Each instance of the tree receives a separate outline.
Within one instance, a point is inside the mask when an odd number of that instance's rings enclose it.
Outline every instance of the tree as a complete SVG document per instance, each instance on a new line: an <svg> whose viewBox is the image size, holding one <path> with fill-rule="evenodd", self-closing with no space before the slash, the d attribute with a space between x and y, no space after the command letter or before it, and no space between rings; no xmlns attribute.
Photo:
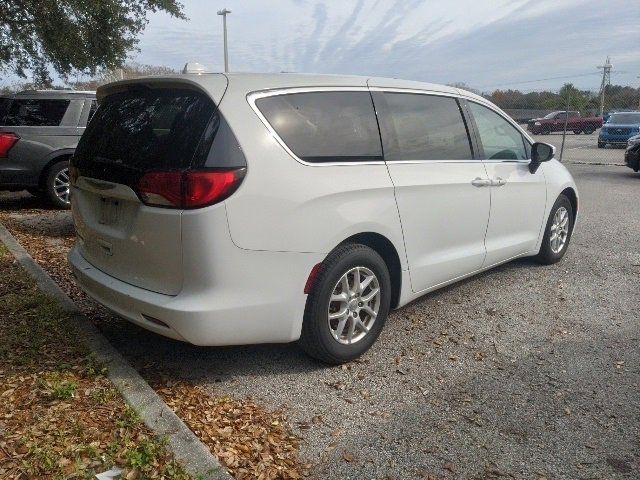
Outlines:
<svg viewBox="0 0 640 480"><path fill-rule="evenodd" d="M464 82L455 82L447 84L447 85L452 87L461 89L480 95L481 93L480 91L472 87L471 87Z"/></svg>
<svg viewBox="0 0 640 480"><path fill-rule="evenodd" d="M570 101L570 110L577 110L584 114L593 114L598 111L599 100L597 93L586 90L579 90L571 84L566 84L558 91L537 91L525 93L518 90L496 90L489 94L484 94L485 97L500 107L506 109L560 110L566 110L568 94ZM605 110L626 109L635 109L640 98L640 89L628 86L611 85L607 87L605 98Z"/></svg>
<svg viewBox="0 0 640 480"><path fill-rule="evenodd" d="M152 75L165 75L179 73L170 67L141 64L135 63L128 63L114 70L107 70L100 73L96 76L88 80L80 80L73 82L68 82L71 87L77 90L94 90L99 86L111 82L123 79L129 79Z"/></svg>
<svg viewBox="0 0 640 480"><path fill-rule="evenodd" d="M24 78L27 71L31 71L36 84L47 86L51 84L49 72L50 67L64 78L76 70L94 76L99 69L112 70L124 64L127 54L136 47L138 34L147 26L147 13L163 11L177 18L186 19L182 12L183 5L176 0L2 0L0 11L0 71L12 72Z"/></svg>
<svg viewBox="0 0 640 480"><path fill-rule="evenodd" d="M597 109L597 99L591 92L579 90L570 83L566 83L560 90L558 96L549 99L546 103L547 108L555 110L566 110L568 102L568 110L577 110L584 114L592 110Z"/></svg>

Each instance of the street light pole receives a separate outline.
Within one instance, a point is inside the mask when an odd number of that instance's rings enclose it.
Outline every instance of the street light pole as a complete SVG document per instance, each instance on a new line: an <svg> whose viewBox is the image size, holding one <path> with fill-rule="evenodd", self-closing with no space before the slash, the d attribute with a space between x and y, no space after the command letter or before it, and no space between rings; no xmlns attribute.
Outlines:
<svg viewBox="0 0 640 480"><path fill-rule="evenodd" d="M217 12L217 15L223 16L223 32L224 54L224 71L227 72L229 71L228 60L228 55L227 32L227 28L226 15L232 13L229 9L224 8L224 9Z"/></svg>

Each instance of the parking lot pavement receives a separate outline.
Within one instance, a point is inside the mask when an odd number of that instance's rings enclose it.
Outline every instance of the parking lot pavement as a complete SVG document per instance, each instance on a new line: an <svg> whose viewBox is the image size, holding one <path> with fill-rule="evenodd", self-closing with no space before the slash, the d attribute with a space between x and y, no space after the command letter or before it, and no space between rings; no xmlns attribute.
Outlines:
<svg viewBox="0 0 640 480"><path fill-rule="evenodd" d="M615 164L624 165L624 148L621 147L608 145L603 149L598 148L597 144L599 129L591 134L574 134L572 131L567 133L565 139L565 147L563 155L563 162L571 162L601 164ZM532 135L536 141L548 143L553 145L557 148L556 158L559 158L560 150L562 142L563 133L554 133L547 135Z"/></svg>
<svg viewBox="0 0 640 480"><path fill-rule="evenodd" d="M275 409L284 405L304 440L303 455L316 464L313 478L421 478L431 474L440 479L509 475L519 478L613 478L639 475L640 360L638 314L640 289L640 213L637 202L640 176L618 166L570 165L581 192L580 221L566 258L558 265L543 267L522 259L429 295L393 313L375 347L360 360L345 367L326 367L309 360L294 345L221 348L198 348L162 339L135 329L110 324L109 337L139 365L166 370L206 386L214 395L250 396Z"/></svg>
<svg viewBox="0 0 640 480"><path fill-rule="evenodd" d="M316 464L311 477L320 479L375 478L491 478L508 475L517 478L637 478L640 474L640 361L638 313L640 302L640 214L638 202L640 175L619 166L569 165L580 190L580 219L567 255L559 265L541 267L528 260L519 260L434 293L392 313L378 342L361 360L342 367L328 367L309 360L293 344L220 348L195 347L158 337L123 322L100 322L109 339L141 370L162 371L177 379L191 379L217 396L251 397L272 408L285 407L292 424L304 440L302 455Z"/></svg>

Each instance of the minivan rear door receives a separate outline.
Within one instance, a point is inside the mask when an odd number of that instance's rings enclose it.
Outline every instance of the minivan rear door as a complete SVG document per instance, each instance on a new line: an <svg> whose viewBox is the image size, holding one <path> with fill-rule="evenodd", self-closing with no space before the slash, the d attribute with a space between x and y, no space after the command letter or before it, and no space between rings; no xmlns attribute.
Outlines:
<svg viewBox="0 0 640 480"><path fill-rule="evenodd" d="M138 196L137 185L142 176L153 171L183 171L191 167L202 149L198 149L226 87L226 76L212 75L207 77L207 92L191 82L159 79L114 84L98 92L99 106L79 144L72 162L78 176L72 195L72 208L80 252L93 266L118 279L142 288L169 295L177 295L182 287L181 210L145 205Z"/></svg>

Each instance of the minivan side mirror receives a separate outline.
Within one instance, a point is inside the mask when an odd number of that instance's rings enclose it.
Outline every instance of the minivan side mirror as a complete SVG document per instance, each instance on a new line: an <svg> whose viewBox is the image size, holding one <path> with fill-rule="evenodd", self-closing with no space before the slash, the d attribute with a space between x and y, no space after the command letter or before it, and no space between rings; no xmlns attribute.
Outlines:
<svg viewBox="0 0 640 480"><path fill-rule="evenodd" d="M551 160L554 156L555 152L555 147L549 144L544 143L540 142L535 142L531 148L531 156L532 158L529 164L529 170L531 174L535 173L538 169L541 163Z"/></svg>

